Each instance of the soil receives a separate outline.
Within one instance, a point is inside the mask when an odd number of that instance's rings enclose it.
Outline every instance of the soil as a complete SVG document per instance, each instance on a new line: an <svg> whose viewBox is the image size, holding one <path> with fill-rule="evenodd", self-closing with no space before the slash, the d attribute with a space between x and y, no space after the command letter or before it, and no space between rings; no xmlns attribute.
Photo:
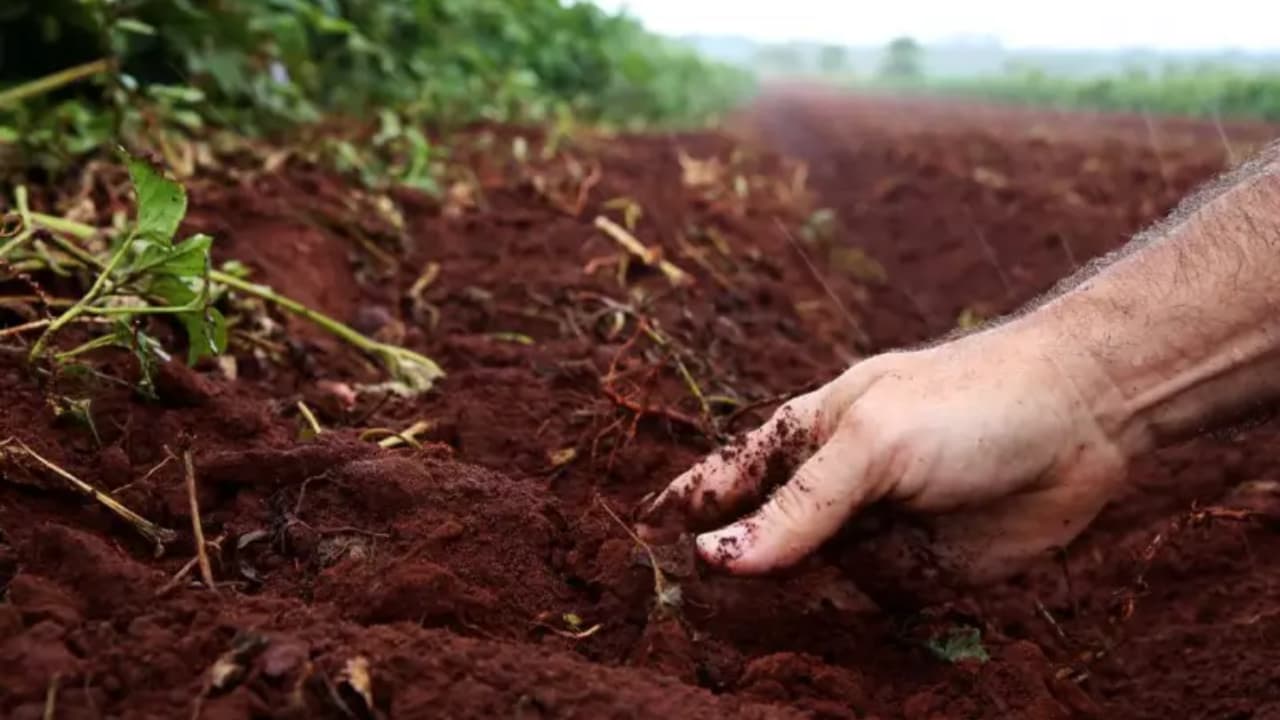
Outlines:
<svg viewBox="0 0 1280 720"><path fill-rule="evenodd" d="M1274 423L1170 447L1134 468L1132 495L1108 509L1075 546L1015 579L925 610L875 604L824 555L779 578L723 578L694 563L687 545L639 547L625 528L635 506L699 458L765 418L780 401L873 352L925 342L953 329L962 315L990 317L1017 307L1172 208L1183 195L1278 132L1269 126L1067 114L791 90L774 90L719 133L551 137L525 128L474 127L453 140L456 175L439 198L396 190L397 217L378 196L296 158L237 157L192 179L187 230L212 233L218 260L240 259L260 281L379 338L430 354L449 374L427 395L404 399L375 387L384 377L377 364L300 320L242 305L229 362L162 366L154 400L112 381L45 380L12 351L0 353L0 430L176 534L163 551L9 445L0 472L0 713L13 718L57 718L458 717L794 717L859 718L1280 717L1280 571L1265 560L1279 549ZM193 452L200 522L209 545L214 591L189 567L196 545L180 453ZM624 252L593 220L604 214L691 277L681 283ZM118 175L99 171L89 194L102 224L126 204ZM929 648L976 629L988 660L946 660ZM110 377L136 377L131 359L103 350L91 362ZM56 397L90 398L91 427L56 413ZM373 441L400 430L422 419L429 429L388 449ZM324 431L308 438L297 403L313 408ZM1249 521L1199 507L1255 509ZM7 326L23 319L1 308Z"/></svg>

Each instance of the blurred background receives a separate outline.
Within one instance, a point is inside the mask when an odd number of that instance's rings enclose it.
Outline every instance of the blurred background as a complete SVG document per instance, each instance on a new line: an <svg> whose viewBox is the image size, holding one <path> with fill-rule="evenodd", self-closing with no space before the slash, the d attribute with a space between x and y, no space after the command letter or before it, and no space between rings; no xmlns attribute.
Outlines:
<svg viewBox="0 0 1280 720"><path fill-rule="evenodd" d="M877 4L873 9L854 3L806 0L746 8L729 0L600 0L601 7L630 14L655 31L679 38L709 57L750 70L756 77L778 79L808 78L855 86L877 86L1069 107L1280 118L1280 41L1271 29L1280 19L1280 5L1234 0L1196 6L1152 0L1069 2L1051 10L1040 4L991 0L957 3L918 0Z"/></svg>

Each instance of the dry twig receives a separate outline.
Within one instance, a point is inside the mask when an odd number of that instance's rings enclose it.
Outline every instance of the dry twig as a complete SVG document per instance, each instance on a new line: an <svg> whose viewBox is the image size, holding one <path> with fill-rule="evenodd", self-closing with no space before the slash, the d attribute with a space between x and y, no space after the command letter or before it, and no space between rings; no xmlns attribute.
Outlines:
<svg viewBox="0 0 1280 720"><path fill-rule="evenodd" d="M402 445L409 445L417 449L422 449L422 445L416 438L436 427L438 421L425 419L417 421L401 431L397 431L386 428L369 428L360 433L359 438L364 441L379 437L377 444L383 448L392 448Z"/></svg>
<svg viewBox="0 0 1280 720"><path fill-rule="evenodd" d="M194 556L177 571L171 579L154 592L156 597L162 597L175 589L196 567L199 560L199 555ZM224 532L207 544L220 551L222 543L226 537Z"/></svg>
<svg viewBox="0 0 1280 720"><path fill-rule="evenodd" d="M314 435L318 436L323 433L323 429L318 420L310 408L303 401L299 400L296 404L297 408Z"/></svg>
<svg viewBox="0 0 1280 720"><path fill-rule="evenodd" d="M0 457L4 454L3 450L12 444L43 466L71 484L78 490L104 506L131 525L141 534L154 543L157 556L163 552L164 544L177 538L175 532L160 526L135 513L108 494L97 489L34 451L23 440L16 438L10 438L0 442Z"/></svg>
<svg viewBox="0 0 1280 720"><path fill-rule="evenodd" d="M657 267L672 284L678 286L692 284L693 280L690 275L669 261L662 259L660 251L647 247L625 229L604 216L598 216L594 222L595 226L604 232L612 239L629 252L647 265Z"/></svg>
<svg viewBox="0 0 1280 720"><path fill-rule="evenodd" d="M44 708L42 716L43 720L54 720L56 713L57 698L60 687L61 677L57 672L52 677L49 684L46 695Z"/></svg>
<svg viewBox="0 0 1280 720"><path fill-rule="evenodd" d="M211 566L206 552L203 528L201 522L197 496L195 475L191 452L187 449L183 454L186 487L192 519L193 532L196 543L196 555L202 580L208 589L212 592L217 593L213 578Z"/></svg>

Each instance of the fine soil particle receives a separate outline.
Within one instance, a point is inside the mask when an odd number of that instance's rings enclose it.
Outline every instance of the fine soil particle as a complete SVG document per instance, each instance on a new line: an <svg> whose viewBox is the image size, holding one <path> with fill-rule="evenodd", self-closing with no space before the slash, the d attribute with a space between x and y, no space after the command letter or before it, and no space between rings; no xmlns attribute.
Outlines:
<svg viewBox="0 0 1280 720"><path fill-rule="evenodd" d="M235 365L164 366L153 401L115 383L42 385L15 353L0 353L0 430L176 534L161 556L130 527L20 453L0 457L0 716L39 719L53 695L58 717L206 718L473 717L889 718L1264 717L1280 711L1278 592L1274 426L1171 448L1133 468L1133 496L1109 509L1064 558L1048 558L1024 576L922 608L877 591L855 532L778 578L726 578L695 562L689 540L644 549L602 508L633 509L708 452L745 465L766 491L784 481L814 443L792 423L778 423L781 451L754 455L728 437L768 418L769 404L733 416L736 408L813 385L868 353L916 344L950 330L965 309L989 316L1018 307L1086 260L1111 249L1224 165L1214 127L1160 120L1161 146L1153 151L1143 121L847 97L806 90L770 94L735 123L747 139L709 133L574 138L544 160L539 132L496 126L472 128L453 142L470 183L438 198L397 190L404 226L344 202L367 197L348 182L292 160L276 171L194 180L189 228L213 233L218 260L242 260L255 278L369 333L431 355L450 373L431 393L411 400L357 389L384 379L378 365L296 318L256 314L252 329L272 342L231 345ZM640 207L633 235L695 278L686 288L623 253L592 221ZM197 495L217 593L183 571L195 550L179 451L194 452ZM58 416L45 390L89 399L94 429ZM427 421L414 443L382 449L361 431L401 428ZM1265 520L1186 516L1192 501L1248 509ZM131 380L138 370L126 356L106 350L91 359L104 372ZM1269 127L1227 126L1238 152L1274 134ZM305 440L297 401L315 406L325 432ZM532 149L521 163L498 151L520 134ZM835 209L835 224L814 221L821 206ZM941 581L921 574L916 598ZM584 191L582 179L598 163L598 180ZM434 263L433 282L409 293Z"/></svg>

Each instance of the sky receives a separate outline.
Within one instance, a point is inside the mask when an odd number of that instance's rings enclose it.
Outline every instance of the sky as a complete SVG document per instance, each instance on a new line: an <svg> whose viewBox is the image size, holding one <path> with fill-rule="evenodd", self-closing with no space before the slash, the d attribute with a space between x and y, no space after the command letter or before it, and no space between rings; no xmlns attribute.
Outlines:
<svg viewBox="0 0 1280 720"><path fill-rule="evenodd" d="M670 35L689 34L743 35L762 41L808 40L853 45L880 45L896 36L910 35L924 42L961 36L995 37L1008 47L1109 49L1134 48L1214 50L1221 49L1280 50L1280 0L1059 0L1051 3L1032 0L890 0L870 3L846 0L594 0L608 10L625 9L655 31Z"/></svg>

